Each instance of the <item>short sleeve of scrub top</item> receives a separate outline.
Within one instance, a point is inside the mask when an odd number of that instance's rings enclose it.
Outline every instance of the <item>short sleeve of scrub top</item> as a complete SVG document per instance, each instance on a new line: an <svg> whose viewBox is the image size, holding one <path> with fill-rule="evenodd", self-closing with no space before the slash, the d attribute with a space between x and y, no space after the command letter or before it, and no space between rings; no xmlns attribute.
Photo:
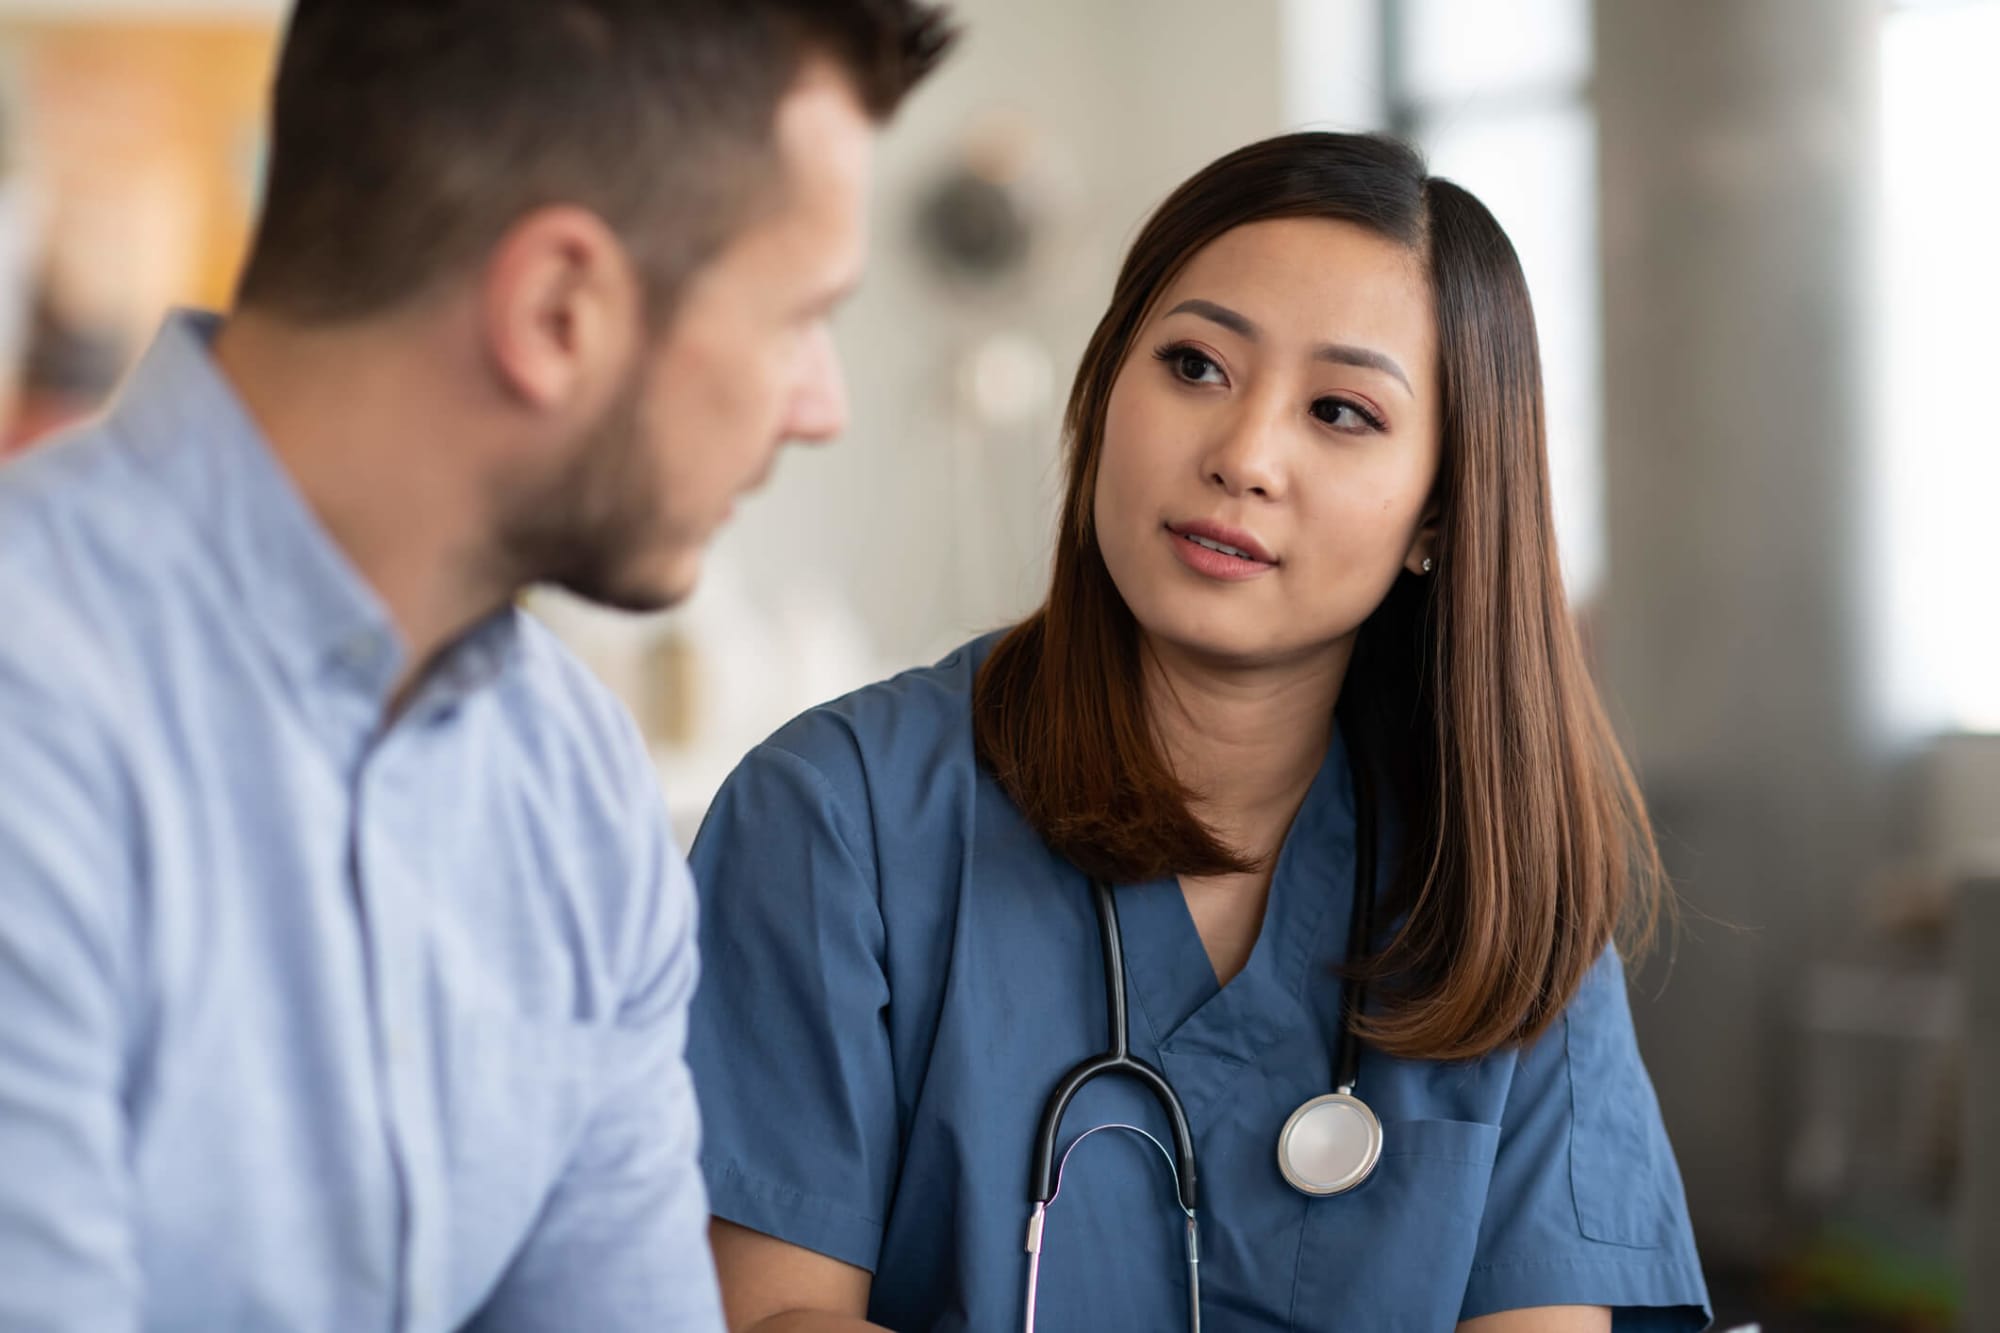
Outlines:
<svg viewBox="0 0 2000 1333"><path fill-rule="evenodd" d="M703 973L688 1049L704 1114L704 1166L715 1215L873 1272L869 1319L901 1333L995 1329L1021 1325L1031 1149L1042 1104L1065 1069L1106 1046L1103 968L1087 880L1047 849L973 755L971 682L990 640L804 715L746 758L718 795L691 855L700 890ZM1616 1330L1700 1330L1709 1314L1677 1167L1634 1038L1621 964L1608 952L1558 1023L1532 1045L1457 1064L1392 1059L1364 1048L1357 1089L1384 1121L1384 1155L1370 1179L1347 1195L1307 1199L1285 1184L1274 1158L1278 1130L1297 1104L1330 1090L1353 881L1354 812L1344 751L1337 737L1279 855L1262 931L1243 972L1219 987L1176 881L1119 887L1135 1054L1163 1069L1187 1106L1201 1166L1202 1309L1209 1330L1439 1330L1484 1313L1552 1304L1609 1305ZM1187 1327L1183 1232L1167 1161L1138 1135L1114 1130L1079 1145L1048 1215L1037 1318L1040 1330L1161 1330ZM1059 1151L1095 1125L1129 1125L1168 1142L1164 1117L1148 1092L1124 1079L1099 1079L1083 1089L1064 1120Z"/></svg>

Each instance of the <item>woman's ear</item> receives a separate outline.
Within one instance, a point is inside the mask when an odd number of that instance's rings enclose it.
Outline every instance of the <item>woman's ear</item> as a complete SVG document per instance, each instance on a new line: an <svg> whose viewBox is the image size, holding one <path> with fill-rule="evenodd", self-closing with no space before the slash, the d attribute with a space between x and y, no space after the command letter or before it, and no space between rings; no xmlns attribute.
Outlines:
<svg viewBox="0 0 2000 1333"><path fill-rule="evenodd" d="M1439 522L1440 517L1437 503L1434 499L1427 507L1414 539L1405 557L1404 567L1409 573L1421 576L1430 574L1436 569Z"/></svg>

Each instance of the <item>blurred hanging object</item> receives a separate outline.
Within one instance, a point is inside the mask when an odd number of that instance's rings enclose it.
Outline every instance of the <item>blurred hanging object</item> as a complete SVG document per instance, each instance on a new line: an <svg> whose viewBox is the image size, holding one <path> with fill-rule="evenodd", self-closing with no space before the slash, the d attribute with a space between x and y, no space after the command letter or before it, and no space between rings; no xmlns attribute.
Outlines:
<svg viewBox="0 0 2000 1333"><path fill-rule="evenodd" d="M1048 351L1038 340L1018 332L996 331L968 349L960 358L955 388L963 413L979 426L993 431L1024 426L1037 419L1050 400L1054 371Z"/></svg>
<svg viewBox="0 0 2000 1333"><path fill-rule="evenodd" d="M1037 313L1036 293L1046 288L1069 200L1060 153L1021 116L994 113L971 129L928 186L918 191L911 229L922 269L940 289L946 363L939 367L948 440L953 510L948 619L955 624L985 625L1016 613L1016 586L1032 560L1028 519L1041 520L1040 496L1008 493L1008 480L1042 471L1018 467L1018 450L1047 448L1053 440L1054 363L1044 338L1030 327Z"/></svg>
<svg viewBox="0 0 2000 1333"><path fill-rule="evenodd" d="M913 226L918 249L934 277L967 293L987 292L1019 282L1034 258L1051 204L1049 182L1041 168L1039 139L1026 124L1010 117L995 117L968 134L958 152L919 195Z"/></svg>

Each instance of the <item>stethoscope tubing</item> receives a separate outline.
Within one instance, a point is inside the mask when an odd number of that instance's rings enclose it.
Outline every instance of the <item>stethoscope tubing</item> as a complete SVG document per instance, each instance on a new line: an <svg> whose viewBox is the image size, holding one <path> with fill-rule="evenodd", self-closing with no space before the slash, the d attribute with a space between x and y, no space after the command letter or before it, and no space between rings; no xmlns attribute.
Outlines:
<svg viewBox="0 0 2000 1333"><path fill-rule="evenodd" d="M1031 1202L1045 1206L1053 1200L1056 1191L1055 1150L1062 1119L1073 1099L1084 1085L1103 1074L1125 1073L1139 1080L1151 1090L1168 1117L1178 1176L1178 1198L1184 1211L1195 1212L1198 1194L1195 1153L1190 1123L1182 1102L1163 1073L1149 1063L1130 1054L1122 938L1114 893L1103 880L1092 880L1105 973L1110 1046L1105 1052L1083 1060L1066 1072L1045 1105L1035 1141L1031 1180Z"/></svg>
<svg viewBox="0 0 2000 1333"><path fill-rule="evenodd" d="M1108 1045L1105 1051L1082 1060L1065 1073L1044 1105L1034 1142L1030 1188L1031 1202L1043 1208L1053 1200L1056 1188L1056 1147L1063 1117L1080 1089L1100 1075L1124 1073L1148 1086L1168 1118L1177 1166L1179 1203L1190 1214L1197 1209L1198 1173L1190 1122L1183 1103L1161 1070L1129 1053L1127 977L1116 897L1107 882L1094 878L1090 881L1099 932L1105 982ZM1371 946L1376 850L1374 799L1367 766L1356 756L1351 764L1357 817L1354 891L1347 956L1349 965ZM1350 1095L1358 1077L1359 1043L1352 1030L1365 1004L1365 984L1351 977L1346 987L1335 1051L1335 1088Z"/></svg>
<svg viewBox="0 0 2000 1333"><path fill-rule="evenodd" d="M1082 1087L1100 1075L1125 1073L1147 1086L1166 1114L1174 1147L1171 1158L1178 1200L1186 1216L1191 1329L1200 1329L1198 1190L1197 1164L1190 1122L1183 1103L1162 1071L1130 1053L1126 980L1122 935L1115 896L1107 882L1094 877L1090 882L1099 931L1105 981L1108 1042L1106 1050L1077 1063L1065 1073L1045 1103L1034 1142L1030 1189L1032 1207L1025 1245L1029 1257L1024 1326L1028 1333L1034 1330L1045 1214L1060 1188L1061 1164L1055 1151L1064 1115ZM1371 947L1375 876L1376 834L1373 792L1367 767L1350 747L1356 816L1354 895L1347 952L1348 968ZM1360 1043L1352 1030L1365 1005L1365 983L1350 974L1345 988L1334 1060L1336 1094L1315 1101L1350 1100L1357 1079ZM1319 1189L1285 1171L1288 1180L1304 1194L1343 1192L1349 1183ZM1374 1127L1375 1144L1360 1175L1364 1178L1372 1170L1381 1135L1372 1111L1356 1101ZM1290 1125L1280 1135L1281 1162ZM1293 1114L1294 1121L1314 1103Z"/></svg>

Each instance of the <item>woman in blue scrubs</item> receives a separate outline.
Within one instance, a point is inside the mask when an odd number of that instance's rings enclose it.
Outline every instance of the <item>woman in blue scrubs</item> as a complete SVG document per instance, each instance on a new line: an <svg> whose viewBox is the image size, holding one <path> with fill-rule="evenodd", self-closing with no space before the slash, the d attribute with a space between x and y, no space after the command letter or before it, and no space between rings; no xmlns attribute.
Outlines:
<svg viewBox="0 0 2000 1333"><path fill-rule="evenodd" d="M694 848L705 969L688 1044L704 1113L714 1244L732 1329L927 1332L1024 1326L1031 1157L1049 1090L1113 1038L1093 878L1115 886L1131 1054L1164 1073L1183 1105L1199 1170L1199 1313L1209 1330L1698 1330L1706 1301L1677 1169L1635 1045L1615 933L1649 923L1660 877L1647 819L1591 687L1563 595L1549 509L1540 376L1529 298L1512 248L1486 209L1392 141L1308 133L1255 144L1210 165L1165 202L1139 236L1081 366L1068 410L1068 480L1048 601L1019 626L798 718L745 760L722 790ZM1090 1136L1066 1162L1042 1231L1035 1328L1160 1331L1189 1327L1190 1268L1163 1101L1135 1077L1086 1083L1059 1126L1059 1153L1096 1125L1132 1126ZM1310 1195L1288 1183L1276 1145L1293 1110L1332 1091L1347 1046L1359 1053L1354 1086L1382 1126L1373 1172L1346 1193ZM1369 896L1357 905L1357 862L1374 860Z"/></svg>

